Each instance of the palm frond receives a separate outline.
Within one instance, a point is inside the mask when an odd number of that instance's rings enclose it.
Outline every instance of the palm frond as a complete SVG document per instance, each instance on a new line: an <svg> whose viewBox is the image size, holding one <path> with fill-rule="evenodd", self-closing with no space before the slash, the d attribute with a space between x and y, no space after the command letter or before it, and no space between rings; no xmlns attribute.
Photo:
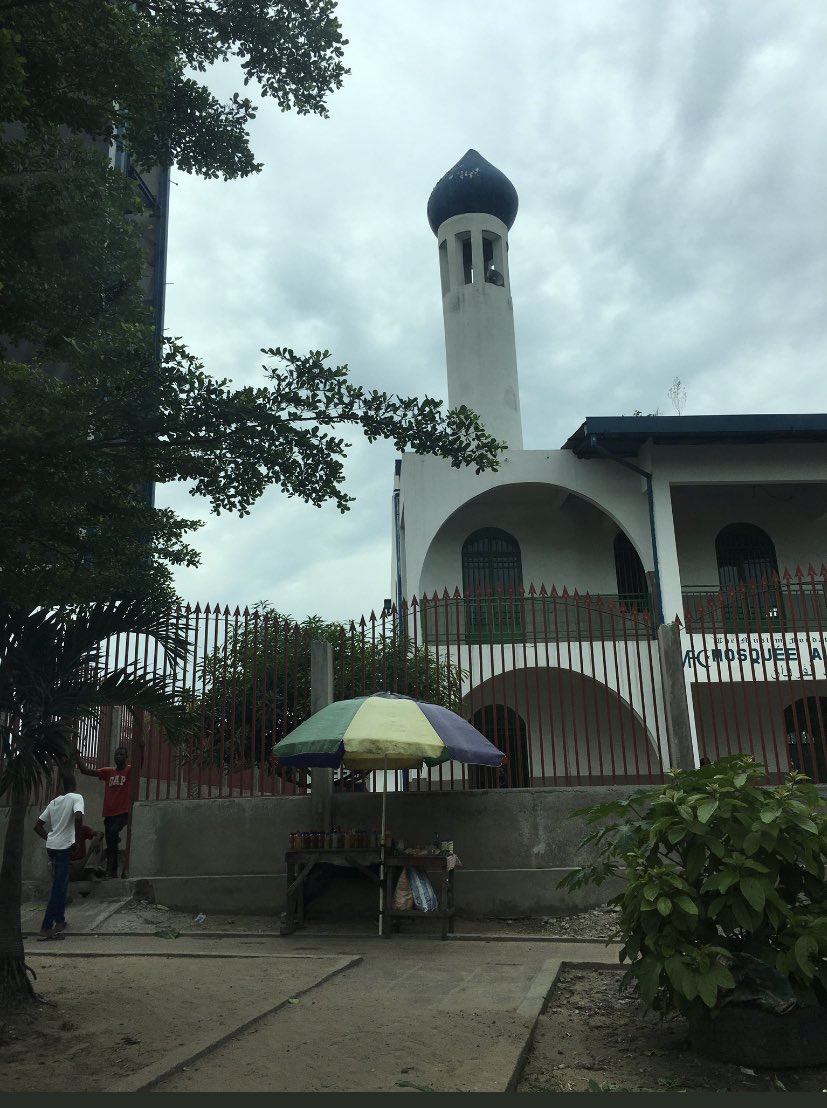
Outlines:
<svg viewBox="0 0 827 1108"><path fill-rule="evenodd" d="M150 601L138 600L90 605L70 609L26 611L0 604L0 741L5 765L0 776L0 792L25 790L48 777L54 766L72 758L71 731L80 719L96 719L102 707L116 705L145 710L163 727L171 741L180 741L188 731L189 711L173 692L175 670L188 657L189 643L168 613ZM118 639L130 642L134 662L111 669L104 645ZM161 672L141 673L140 656L150 657Z"/></svg>

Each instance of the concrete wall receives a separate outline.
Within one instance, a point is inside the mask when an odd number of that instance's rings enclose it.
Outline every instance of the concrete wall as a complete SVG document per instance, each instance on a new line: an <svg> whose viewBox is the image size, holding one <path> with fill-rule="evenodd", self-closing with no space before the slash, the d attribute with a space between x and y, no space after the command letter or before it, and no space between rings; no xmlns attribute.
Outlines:
<svg viewBox="0 0 827 1108"><path fill-rule="evenodd" d="M589 855L577 846L588 829L581 817L571 818L575 809L629 795L630 786L387 794L387 825L392 835L409 846L430 844L434 835L453 840L462 865L455 875L456 907L465 917L509 917L563 914L604 902L616 889L610 885L567 894L557 889L559 879L572 868L587 863ZM141 891L169 907L189 911L280 914L285 904L285 855L290 831L311 828L311 797L270 798L140 802L134 807L130 877ZM370 919L377 911L376 885L350 870L336 867L337 872L311 903L308 915L320 919L343 913ZM381 794L333 797L333 826L371 828L381 825ZM45 851L33 832L26 840L23 875L28 890L43 895L49 883ZM0 810L0 833L4 839L7 810ZM39 810L32 809L29 823L34 824ZM827 786L819 789L827 799Z"/></svg>
<svg viewBox="0 0 827 1108"><path fill-rule="evenodd" d="M455 875L456 905L461 914L480 917L558 914L601 903L611 894L605 889L565 895L555 887L567 870L585 861L577 846L586 829L582 820L569 818L574 809L629 793L626 787L478 791L387 794L387 825L393 836L409 845L429 845L435 832L443 839L453 839L462 866ZM285 884L284 856L291 830L310 829L310 797L168 802L143 802L135 805L130 878L147 882L159 902L181 910L280 913L284 906ZM376 910L376 889L365 879L343 872L313 904L313 913L322 917L343 910L369 915ZM353 796L333 795L333 826L379 828L381 819L381 794L372 793Z"/></svg>

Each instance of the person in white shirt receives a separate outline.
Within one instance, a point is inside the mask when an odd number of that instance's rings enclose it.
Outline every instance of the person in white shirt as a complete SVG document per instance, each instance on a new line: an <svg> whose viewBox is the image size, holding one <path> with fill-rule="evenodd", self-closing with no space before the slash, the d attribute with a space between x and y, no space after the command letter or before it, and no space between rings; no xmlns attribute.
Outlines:
<svg viewBox="0 0 827 1108"><path fill-rule="evenodd" d="M63 939L66 927L65 910L68 891L70 868L70 857L83 824L84 799L76 790L76 780L70 772L62 775L63 792L50 802L41 814L34 827L34 832L45 841L53 872L52 886L39 937L41 941Z"/></svg>

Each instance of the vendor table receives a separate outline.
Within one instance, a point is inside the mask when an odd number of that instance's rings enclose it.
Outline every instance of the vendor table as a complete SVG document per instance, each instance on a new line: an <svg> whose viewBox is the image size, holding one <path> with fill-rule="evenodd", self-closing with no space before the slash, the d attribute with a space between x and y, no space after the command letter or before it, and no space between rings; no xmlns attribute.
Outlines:
<svg viewBox="0 0 827 1108"><path fill-rule="evenodd" d="M446 940L449 933L454 933L454 891L453 884L455 859L442 855L393 855L387 854L385 860L385 887L383 933L385 938L391 938L389 920L405 918L438 919L442 921L442 939ZM407 867L439 871L439 880L435 885L439 905L435 911L423 912L417 909L401 910L393 908L393 894L400 872Z"/></svg>
<svg viewBox="0 0 827 1108"><path fill-rule="evenodd" d="M286 869L286 891L284 920L281 927L281 934L290 934L300 925L304 924L305 910L305 902L304 891L305 883L316 865L325 863L343 865L357 869L377 884L380 880L378 874L369 868L373 864L380 864L380 848L367 849L345 848L343 849L316 849L287 851L285 855Z"/></svg>

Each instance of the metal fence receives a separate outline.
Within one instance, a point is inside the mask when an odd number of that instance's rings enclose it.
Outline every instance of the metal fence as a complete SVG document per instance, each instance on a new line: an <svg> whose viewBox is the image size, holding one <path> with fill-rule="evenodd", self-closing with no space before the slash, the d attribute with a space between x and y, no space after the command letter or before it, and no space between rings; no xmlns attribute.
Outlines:
<svg viewBox="0 0 827 1108"><path fill-rule="evenodd" d="M777 780L793 768L821 783L827 783L827 674L825 670L827 618L827 568L817 572L810 566L806 573L800 569L707 595L687 609L683 623L685 669L690 686L692 711L700 754L712 760L726 754L749 751L768 768L771 778Z"/></svg>
<svg viewBox="0 0 827 1108"><path fill-rule="evenodd" d="M142 671L166 672L171 691L188 706L191 723L184 743L174 747L150 718L126 708L113 710L81 735L81 750L94 765L110 764L115 745L127 745L133 764L141 767L138 798L155 800L241 796L273 796L306 792L309 783L306 771L278 766L277 742L310 715L310 643L321 635L332 643L336 700L383 690L444 704L472 720L508 756L501 773L453 764L405 776L404 786L414 790L536 786L661 780L664 738L656 646L649 611L608 598L542 589L515 596L423 597L394 610L339 626L289 622L267 611L194 606L181 609L169 617L191 645L187 662L171 668L152 642L132 637L103 646L101 669L123 663ZM334 788L359 791L372 788L372 778L341 772L335 775ZM473 610L473 634L447 632ZM509 622L503 618L504 608L518 615Z"/></svg>
<svg viewBox="0 0 827 1108"><path fill-rule="evenodd" d="M413 790L559 786L658 782L669 763L658 644L647 598L607 597L541 588L507 594L433 595L346 625L298 624L266 610L195 605L169 614L191 646L186 662L172 666L153 640L126 635L102 645L99 662L102 673L126 664L136 672L165 673L171 693L187 706L190 724L182 744L170 744L152 719L126 705L103 712L99 721L81 723L79 747L93 766L110 765L115 745L127 745L133 765L140 768L135 798L150 800L295 795L308 791L307 772L278 765L278 742L310 715L310 643L326 637L332 646L336 700L386 690L444 704L469 719L507 754L500 772L449 763L432 771L410 772L403 784ZM795 767L827 782L825 646L827 571L811 569L692 598L682 622L684 675L700 754L711 759L735 751L752 753L777 776ZM335 789L360 791L373 788L372 776L336 773Z"/></svg>

